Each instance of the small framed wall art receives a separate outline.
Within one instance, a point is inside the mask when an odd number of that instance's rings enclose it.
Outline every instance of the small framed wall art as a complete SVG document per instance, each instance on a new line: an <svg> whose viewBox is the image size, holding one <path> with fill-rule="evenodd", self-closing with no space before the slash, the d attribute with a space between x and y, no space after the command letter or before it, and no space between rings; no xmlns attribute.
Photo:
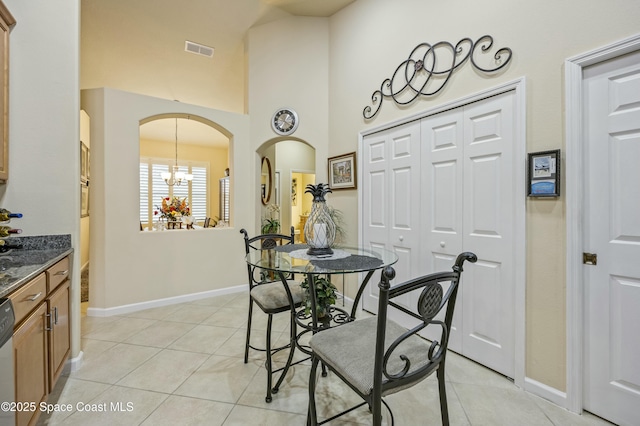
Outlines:
<svg viewBox="0 0 640 426"><path fill-rule="evenodd" d="M89 177L88 163L88 159L89 151L87 146L81 141L80 159L81 169L81 182L87 182Z"/></svg>
<svg viewBox="0 0 640 426"><path fill-rule="evenodd" d="M556 150L528 153L527 195L531 197L558 197L560 194L560 176L561 150Z"/></svg>
<svg viewBox="0 0 640 426"><path fill-rule="evenodd" d="M331 190L348 189L357 189L356 174L356 152L328 158L328 167L329 185Z"/></svg>

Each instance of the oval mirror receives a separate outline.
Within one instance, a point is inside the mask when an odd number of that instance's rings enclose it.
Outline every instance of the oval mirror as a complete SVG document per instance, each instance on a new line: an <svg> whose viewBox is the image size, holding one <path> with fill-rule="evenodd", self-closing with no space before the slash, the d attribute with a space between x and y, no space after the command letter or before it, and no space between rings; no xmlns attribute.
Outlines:
<svg viewBox="0 0 640 426"><path fill-rule="evenodd" d="M270 161L267 157L262 157L261 174L261 200L263 205L267 205L271 197L273 183L272 180L272 171Z"/></svg>

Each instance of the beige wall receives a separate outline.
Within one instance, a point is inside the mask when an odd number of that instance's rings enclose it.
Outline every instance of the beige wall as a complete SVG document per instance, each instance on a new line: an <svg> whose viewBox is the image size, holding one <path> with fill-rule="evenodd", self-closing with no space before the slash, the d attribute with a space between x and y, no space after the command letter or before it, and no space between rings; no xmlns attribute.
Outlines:
<svg viewBox="0 0 640 426"><path fill-rule="evenodd" d="M507 2L495 0L457 2L455 6L446 2L358 0L330 19L330 53L329 156L357 150L359 132L389 122L524 76L527 80L527 150L531 152L564 147L563 104L563 62L566 58L637 33L640 20L640 3L636 0L618 0L610 2L585 2L580 0L524 2ZM526 376L563 392L566 386L565 301L565 199L526 199L527 275L526 292ZM478 38L485 34L493 35L496 47L508 46L514 51L513 61L503 73L490 77L478 73L467 63L460 68L440 95L430 99L421 99L407 107L400 108L385 100L379 116L370 121L362 119L362 109L370 103L372 94L419 43L445 41L455 44L464 37ZM345 218L350 229L358 227L356 191L343 191L332 195L332 203L346 213Z"/></svg>
<svg viewBox="0 0 640 426"><path fill-rule="evenodd" d="M188 161L209 162L209 189L208 212L207 216L212 217L219 216L219 179L224 177L224 170L229 167L228 149L199 145L193 145L181 143L179 146L179 162ZM169 142L148 140L140 139L140 156L145 157L171 159L175 159L175 144ZM204 220L204 217L195 218L200 222Z"/></svg>
<svg viewBox="0 0 640 426"><path fill-rule="evenodd" d="M255 203L259 201L249 195L257 171L245 159L250 158L247 116L109 89L82 90L82 105L91 117L92 162L90 284L90 301L89 314L106 315L124 306L229 288L246 284L246 266L242 254L244 249L238 227L246 227L251 234L255 233ZM137 214L122 214L123 206L137 206L139 202L138 186L134 184L139 178L139 123L152 117L175 116L187 116L213 126L230 138L230 165L232 216L237 227L222 229L204 229L151 232L140 232Z"/></svg>
<svg viewBox="0 0 640 426"><path fill-rule="evenodd" d="M249 31L248 40L249 82L249 112L251 119L251 149L258 150L262 145L284 140L303 140L316 150L315 168L321 182L326 180L326 165L329 125L328 121L329 95L329 22L326 18L290 17L253 28ZM299 116L299 126L292 137L282 137L273 132L270 126L271 117L276 110L283 107L293 108Z"/></svg>

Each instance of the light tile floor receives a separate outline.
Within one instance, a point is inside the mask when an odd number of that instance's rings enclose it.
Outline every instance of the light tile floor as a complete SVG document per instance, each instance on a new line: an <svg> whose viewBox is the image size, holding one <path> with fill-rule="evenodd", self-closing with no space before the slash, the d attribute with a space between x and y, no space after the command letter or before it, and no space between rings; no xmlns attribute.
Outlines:
<svg viewBox="0 0 640 426"><path fill-rule="evenodd" d="M78 371L61 377L48 402L60 406L50 414L41 415L39 425L270 425L306 425L307 388L309 368L308 360L292 368L279 392L270 404L265 403L266 374L261 353L252 352L249 364L242 363L248 304L248 293L236 293L168 307L151 309L125 315L102 318L83 316L82 321L83 364ZM451 352L447 361L447 391L451 425L544 425L581 426L610 424L590 414L576 415L516 387L509 379ZM387 401L393 409L396 425L441 424L435 375L413 388L388 397ZM318 380L317 399L321 417L359 403L357 396L332 374ZM342 425L366 425L371 423L369 412L362 408L329 424ZM267 317L255 308L252 338L254 344L263 343ZM286 315L281 314L274 322L275 338L282 343L287 340L288 320ZM282 362L285 355L281 353L275 359ZM71 411L60 411L63 406Z"/></svg>

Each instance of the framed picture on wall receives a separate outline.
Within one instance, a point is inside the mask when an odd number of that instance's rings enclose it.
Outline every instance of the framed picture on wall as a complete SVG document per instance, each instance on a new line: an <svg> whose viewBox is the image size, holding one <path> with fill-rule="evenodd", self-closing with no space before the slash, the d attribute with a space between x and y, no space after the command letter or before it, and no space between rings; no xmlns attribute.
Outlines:
<svg viewBox="0 0 640 426"><path fill-rule="evenodd" d="M297 178L292 178L291 183L291 205L293 206L297 206L297 199L298 185Z"/></svg>
<svg viewBox="0 0 640 426"><path fill-rule="evenodd" d="M81 217L85 217L89 216L89 188L87 183L81 183Z"/></svg>
<svg viewBox="0 0 640 426"><path fill-rule="evenodd" d="M86 145L82 142L81 143L81 147L80 158L81 164L81 182L87 182L88 178L88 149Z"/></svg>
<svg viewBox="0 0 640 426"><path fill-rule="evenodd" d="M347 189L357 189L356 174L356 152L328 158L328 167L329 185L332 190Z"/></svg>
<svg viewBox="0 0 640 426"><path fill-rule="evenodd" d="M528 153L527 195L531 197L558 197L560 194L560 149L556 150Z"/></svg>

